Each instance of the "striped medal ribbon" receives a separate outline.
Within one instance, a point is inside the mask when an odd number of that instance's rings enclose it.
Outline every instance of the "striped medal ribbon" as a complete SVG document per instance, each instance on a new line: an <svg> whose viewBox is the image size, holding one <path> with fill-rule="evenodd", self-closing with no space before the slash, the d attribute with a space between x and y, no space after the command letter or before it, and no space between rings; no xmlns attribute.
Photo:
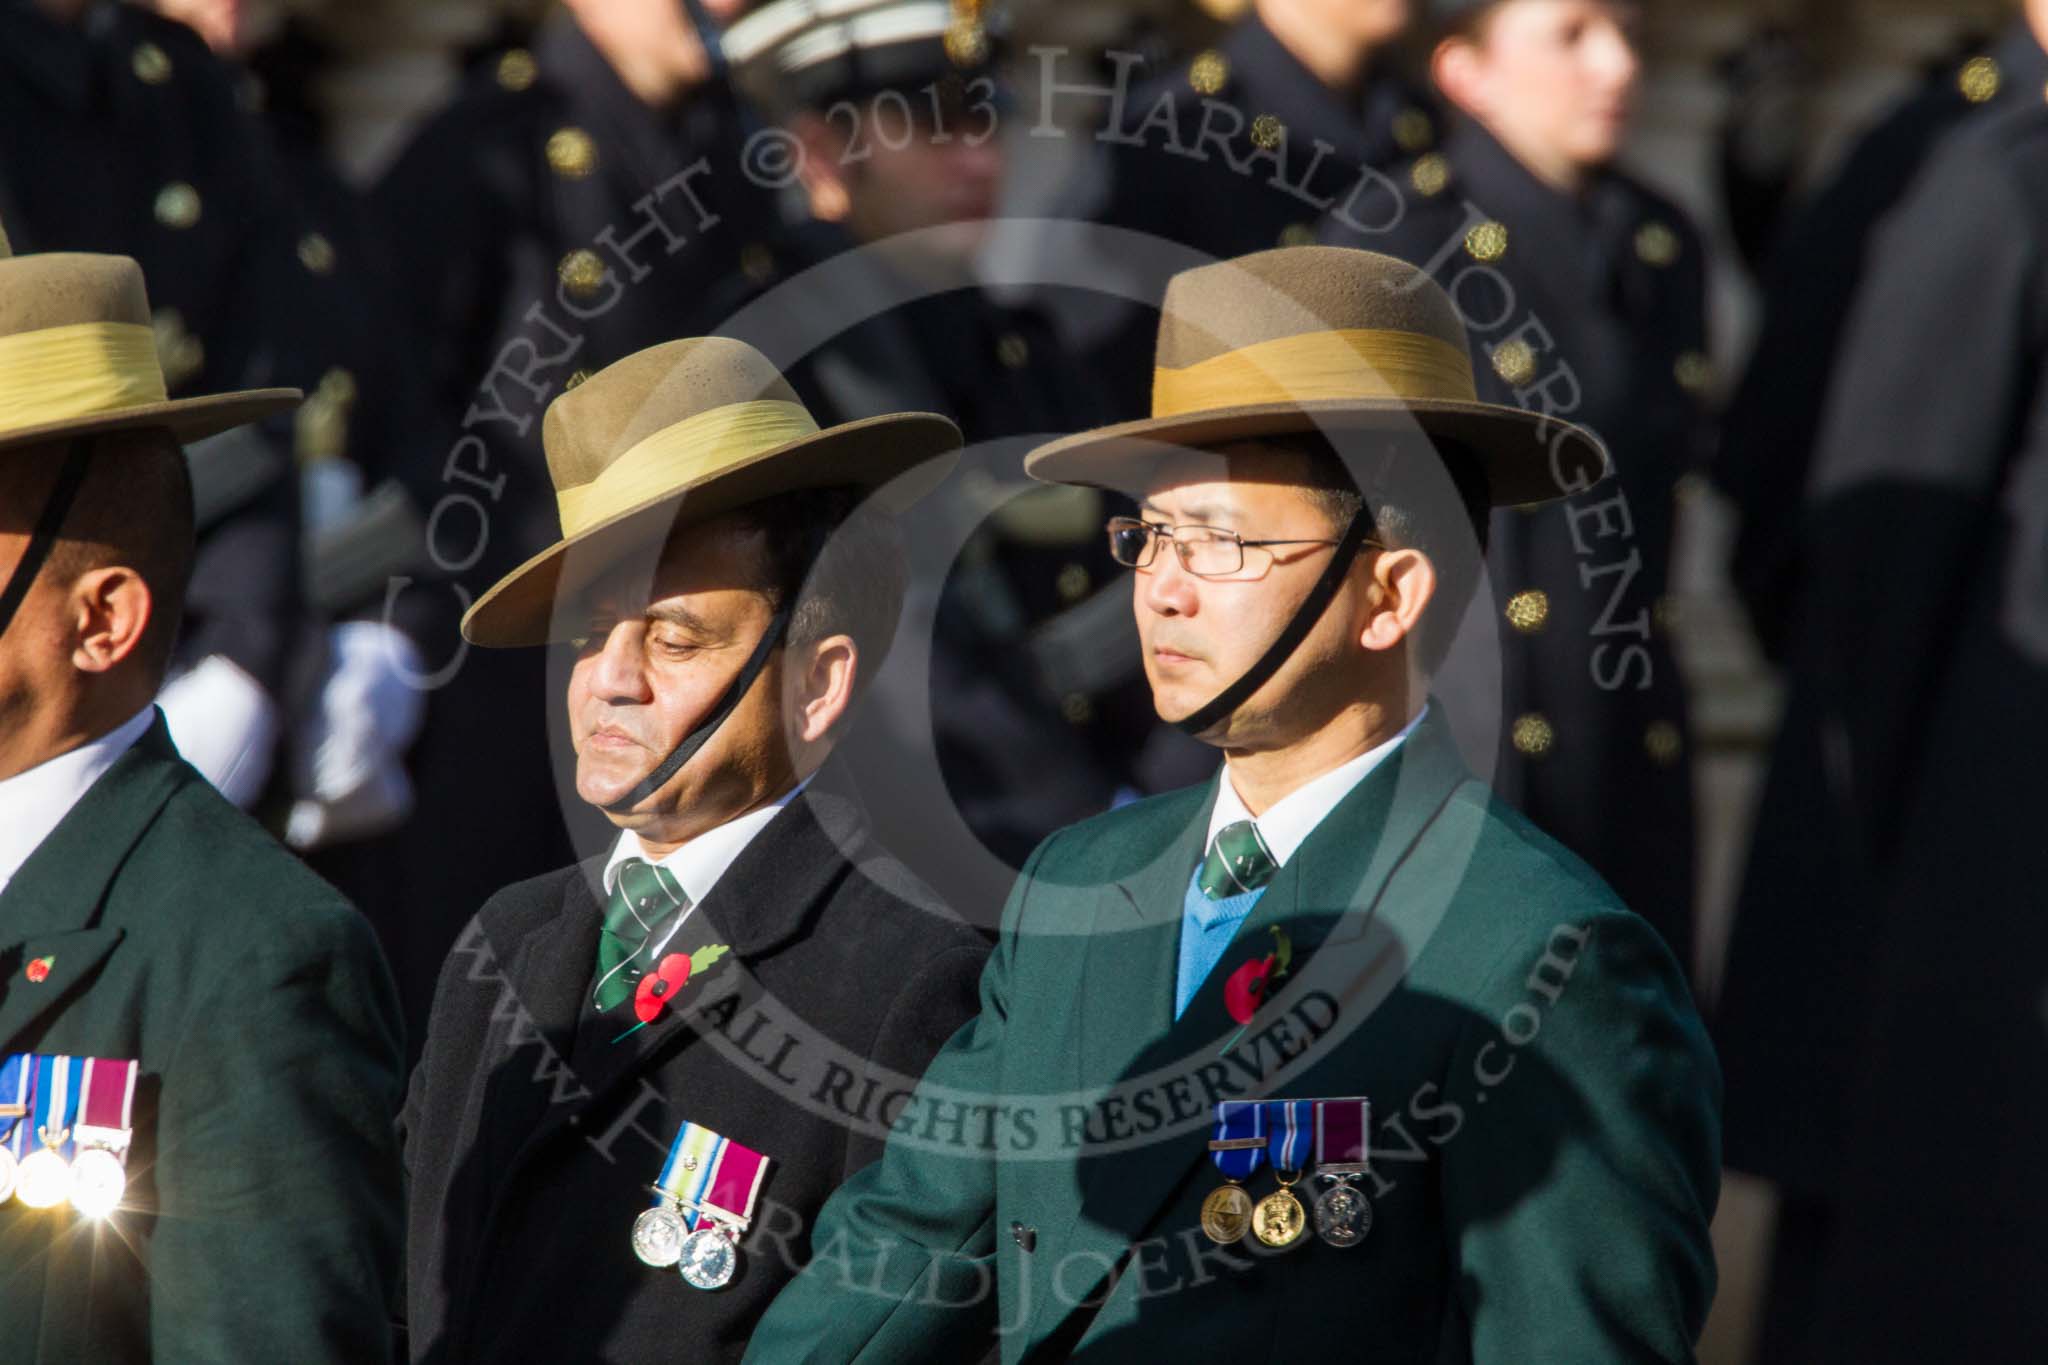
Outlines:
<svg viewBox="0 0 2048 1365"><path fill-rule="evenodd" d="M87 1058L37 1054L29 1059L33 1070L31 1112L32 1148L20 1162L14 1198L30 1208L45 1209L64 1203L71 1196L72 1174L69 1158L73 1148L72 1128L77 1117L81 1083Z"/></svg>
<svg viewBox="0 0 2048 1365"><path fill-rule="evenodd" d="M750 1225L770 1161L760 1153L700 1125L686 1121L677 1134L653 1189L655 1204L637 1218L633 1232L634 1251L645 1263L661 1268L676 1264L686 1282L699 1289L718 1289L731 1282L737 1271L737 1244Z"/></svg>
<svg viewBox="0 0 2048 1365"><path fill-rule="evenodd" d="M1202 1203L1200 1220L1203 1233L1218 1244L1226 1245L1241 1240L1249 1228L1253 1212L1253 1201L1243 1185L1265 1162L1267 1147L1264 1106L1255 1101L1223 1101L1216 1104L1214 1131L1209 1143L1212 1159L1227 1183L1211 1192Z"/></svg>
<svg viewBox="0 0 2048 1365"><path fill-rule="evenodd" d="M1269 1139L1269 1154L1279 1188L1259 1201L1252 1214L1252 1231L1262 1244L1273 1249L1290 1249L1303 1243L1308 1213L1290 1188L1302 1179L1311 1152L1315 1128L1315 1102L1308 1099L1264 1102Z"/></svg>

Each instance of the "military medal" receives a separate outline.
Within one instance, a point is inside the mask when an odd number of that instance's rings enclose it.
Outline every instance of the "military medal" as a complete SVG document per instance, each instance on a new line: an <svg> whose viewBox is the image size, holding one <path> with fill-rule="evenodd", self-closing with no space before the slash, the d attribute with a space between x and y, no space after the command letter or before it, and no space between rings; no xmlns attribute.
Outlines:
<svg viewBox="0 0 2048 1365"><path fill-rule="evenodd" d="M1261 1243L1273 1249L1289 1249L1302 1243L1308 1214L1291 1187L1302 1178L1314 1132L1314 1101L1277 1101L1266 1104L1269 1151L1279 1189L1261 1199L1253 1210L1252 1231Z"/></svg>
<svg viewBox="0 0 2048 1365"><path fill-rule="evenodd" d="M66 1156L77 1108L77 1084L85 1059L62 1056L34 1055L30 1060L34 1070L31 1121L33 1136L39 1146L20 1161L14 1197L27 1207L41 1209L54 1207L67 1201L72 1188L72 1170Z"/></svg>
<svg viewBox="0 0 2048 1365"><path fill-rule="evenodd" d="M657 1203L637 1217L633 1231L633 1249L642 1261L658 1268L676 1266L684 1280L697 1289L716 1290L731 1282L738 1269L738 1245L749 1226L769 1159L700 1125L685 1122L674 1141L653 1190Z"/></svg>
<svg viewBox="0 0 2048 1365"><path fill-rule="evenodd" d="M1214 1242L1225 1245L1242 1240L1250 1226L1253 1210L1252 1199L1241 1183L1255 1173L1265 1159L1266 1146L1262 1106L1255 1102L1226 1101L1216 1104L1215 1129L1209 1147L1215 1164L1227 1182L1206 1197L1201 1208L1201 1230Z"/></svg>
<svg viewBox="0 0 2048 1365"><path fill-rule="evenodd" d="M20 1161L25 1151L29 1125L23 1122L30 1114L31 1058L17 1054L0 1058L0 1205L13 1197L18 1177Z"/></svg>
<svg viewBox="0 0 2048 1365"><path fill-rule="evenodd" d="M1369 1171L1370 1101L1362 1098L1318 1100L1315 1115L1316 1176L1326 1187L1316 1199L1313 1218L1316 1234L1333 1247L1351 1247L1361 1241L1372 1228L1372 1207L1364 1191L1352 1182Z"/></svg>
<svg viewBox="0 0 2048 1365"><path fill-rule="evenodd" d="M77 1153L71 1163L70 1201L76 1211L87 1218L102 1218L115 1211L126 1191L125 1163L132 1136L131 1117L136 1074L134 1061L93 1058L85 1060L80 1087L79 1121L71 1136Z"/></svg>

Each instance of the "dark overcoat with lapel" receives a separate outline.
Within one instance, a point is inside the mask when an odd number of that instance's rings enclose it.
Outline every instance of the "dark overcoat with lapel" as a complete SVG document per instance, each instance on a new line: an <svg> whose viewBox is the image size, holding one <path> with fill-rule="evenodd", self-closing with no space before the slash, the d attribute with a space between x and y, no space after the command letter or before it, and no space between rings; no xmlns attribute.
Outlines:
<svg viewBox="0 0 2048 1365"><path fill-rule="evenodd" d="M1391 231L1363 235L1333 216L1324 227L1332 242L1394 254L1430 270L1458 305L1469 329L1480 398L1574 421L1593 429L1610 448L1615 476L1565 501L1493 513L1488 558L1501 660L1503 740L1492 779L1495 790L1586 862L1689 963L1693 934L1694 822L1687 697L1672 644L1669 575L1679 481L1702 457L1711 428L1705 408L1705 254L1702 239L1679 207L1620 170L1603 170L1574 198L1541 181L1480 126L1461 120L1438 152L1416 160L1401 173L1409 209Z"/></svg>
<svg viewBox="0 0 2048 1365"><path fill-rule="evenodd" d="M968 1360L999 1330L1003 1360L1089 1360L1688 1361L1715 1283L1708 1229L1718 1190L1719 1073L1677 963L1655 934L1573 857L1497 801L1462 767L1439 708L1337 805L1281 869L1178 1020L1172 1010L1183 895L1206 838L1214 784L1130 805L1052 836L1020 876L982 983L982 1013L934 1062L911 1112L981 1099L999 1119L964 1133L929 1120L892 1136L885 1159L848 1181L820 1218L817 1258L762 1322L750 1358L773 1362ZM1277 1255L1210 1244L1196 1228L1202 1199L1220 1183L1206 1149L1218 1099L1361 1097L1372 1102L1372 1229L1362 1244L1342 1250L1313 1241ZM1278 944L1278 930L1291 940L1292 969L1239 1033L1225 1007L1225 981ZM1250 1182L1255 1198L1275 1188L1264 1173Z"/></svg>
<svg viewBox="0 0 2048 1365"><path fill-rule="evenodd" d="M974 988L988 946L873 844L855 804L813 786L770 821L722 876L681 932L694 944L728 943L732 954L690 982L678 1010L621 1039L618 1013L598 1017L588 1008L602 907L598 864L584 864L505 889L468 926L443 970L424 1054L412 1082L403 1125L410 1183L408 1287L411 1354L416 1361L737 1359L757 1318L804 1257L816 1210L848 1174L873 1160L930 1057L974 1010ZM700 1123L772 1160L736 1281L706 1294L634 1257L629 1234L682 1122Z"/></svg>
<svg viewBox="0 0 2048 1365"><path fill-rule="evenodd" d="M1803 509L1790 708L1763 801L1716 1020L1730 1066L1730 1160L1832 1210L1833 1228L1820 1239L1809 1331L1786 1355L1811 1361L2038 1358L2048 1335L2048 1306L2034 1289L2048 1273L2048 1177L2038 1156L2048 1142L2048 1036L2041 1011L2048 980L2048 923L2037 910L2048 873L2048 782L2048 444L2048 114L2037 97L1956 129L1875 240L1870 269L1852 315Z"/></svg>
<svg viewBox="0 0 2048 1365"><path fill-rule="evenodd" d="M390 1358L400 1253L400 1179L393 1125L402 1094L396 997L368 926L359 915L178 758L160 715L153 728L92 787L0 893L0 1050L134 1059L139 1065L127 1201L104 1226L11 1203L0 1207L0 1327L8 1359L67 1365L152 1361L321 1361L347 1365ZM24 963L50 957L47 979L28 981Z"/></svg>

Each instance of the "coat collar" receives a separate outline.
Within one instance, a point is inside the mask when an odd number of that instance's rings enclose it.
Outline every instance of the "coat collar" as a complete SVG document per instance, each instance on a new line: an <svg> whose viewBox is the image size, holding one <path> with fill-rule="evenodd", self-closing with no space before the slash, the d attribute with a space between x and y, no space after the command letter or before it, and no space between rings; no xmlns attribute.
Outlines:
<svg viewBox="0 0 2048 1365"><path fill-rule="evenodd" d="M187 783L201 780L179 759L160 712L143 735L86 793L29 858L0 895L0 1051L18 1050L11 1045L48 1007L67 997L119 941L123 931L103 924L103 906L110 887L129 855L172 797ZM47 977L33 984L24 978L25 964L46 955L52 959Z"/></svg>
<svg viewBox="0 0 2048 1365"><path fill-rule="evenodd" d="M1342 800L1280 871L1178 1020L1172 1016L1181 899L1206 829L1212 790L1180 812L1194 832L1172 842L1172 854L1113 884L1088 943L1076 1088L1085 1092L1148 1076L1188 1075L1218 1059L1237 1027L1224 1006L1225 982L1248 960L1272 951L1275 927L1291 939L1297 983L1316 954L1343 944L1356 945L1356 975L1367 978L1383 965L1386 947L1369 938L1387 881L1469 773L1459 756L1440 702L1435 702L1407 740ZM1177 1135L1167 1148L1141 1145L1078 1158L1082 1193L1069 1235L1115 1264L1207 1155L1201 1140ZM1284 983L1255 1020L1292 1008L1292 986ZM1252 1058L1263 1077L1246 1091L1250 1099L1287 1086ZM1042 1306L1042 1330L1058 1319ZM1351 972L1352 956L1330 960Z"/></svg>
<svg viewBox="0 0 2048 1365"><path fill-rule="evenodd" d="M1254 15L1236 25L1219 46L1252 114L1273 114L1286 130L1291 156L1309 162L1315 138L1328 143L1340 159L1352 165L1384 165L1396 155L1389 128L1395 111L1413 101L1406 85L1384 62L1376 61L1365 71L1355 92L1341 93L1330 90Z"/></svg>

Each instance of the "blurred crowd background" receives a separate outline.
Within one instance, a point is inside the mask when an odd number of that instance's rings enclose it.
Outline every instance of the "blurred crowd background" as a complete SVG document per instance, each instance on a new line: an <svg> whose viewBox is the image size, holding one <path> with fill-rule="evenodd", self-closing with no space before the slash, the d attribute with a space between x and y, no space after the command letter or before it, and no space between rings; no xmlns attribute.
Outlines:
<svg viewBox="0 0 2048 1365"><path fill-rule="evenodd" d="M597 846L554 792L546 663L528 653L463 654L454 626L463 603L553 536L539 420L547 398L635 348L712 328L807 270L871 245L858 268L812 278L803 305L851 324L788 365L823 420L915 407L957 416L975 447L913 552L944 569L931 671L937 755L965 827L1013 867L1047 830L1118 800L1201 777L1212 760L1151 723L1092 492L1022 487L1021 438L1142 413L1154 314L1068 288L1025 288L1060 239L1017 219L1078 218L1152 233L1212 256L1321 241L1401 251L1445 276L1488 263L1546 326L1474 336L1483 389L1506 402L1543 403L1556 358L1617 459L1628 507L1497 527L1489 611L1506 660L1498 782L1620 888L1689 961L1729 1069L1731 1177L1717 1224L1724 1285L1701 1354L1714 1362L1811 1359L1802 1332L1917 1332L1974 1291L1881 1256L1844 1270L1844 1242L2026 1246L1983 1290L2019 1293L2044 1246L2038 1185L1988 1189L2011 1152L1953 1146L1941 1134L2039 1120L2048 970L2000 914L2040 900L2002 840L2040 815L2042 620L2044 483L2026 457L2045 319L2033 310L2043 207L2024 194L2034 118L2048 119L2048 60L2019 6L1991 0L1654 0L1632 7L1557 0L1628 47L1554 69L1574 99L1628 103L1617 157L1535 117L1569 92L1518 87L1468 4L1343 0L830 4L678 0L0 1L0 217L16 250L115 250L144 262L172 393L296 383L308 404L261 434L194 447L203 547L187 639L163 702L183 751L354 897L378 926L416 1025L452 935L492 890ZM1222 140L1309 182L1339 166L1380 170L1414 210L1399 234L1158 151L1030 132L1102 126L1101 101L1045 94L1048 69L1064 87L1130 78L1129 125L1176 97L1153 131L1197 142L1206 101L1236 109ZM1931 1358L2017 1359L1995 1311L1973 1311ZM773 186L735 172L764 134L805 168ZM1001 896L986 867L921 867L959 900ZM1588 642L1640 618L1610 661L1622 685L1587 685ZM1840 504L1822 493L1891 479L1947 491ZM856 742L898 744L924 717L882 714ZM1946 781L1999 799L1988 823L1957 794L1921 810ZM1984 741L1959 778L1941 771L1963 732ZM1140 297L1160 284L1144 263L1110 261ZM1473 64L1444 63L1444 37L1479 44ZM1927 1108L1955 1074L1954 1110Z"/></svg>

